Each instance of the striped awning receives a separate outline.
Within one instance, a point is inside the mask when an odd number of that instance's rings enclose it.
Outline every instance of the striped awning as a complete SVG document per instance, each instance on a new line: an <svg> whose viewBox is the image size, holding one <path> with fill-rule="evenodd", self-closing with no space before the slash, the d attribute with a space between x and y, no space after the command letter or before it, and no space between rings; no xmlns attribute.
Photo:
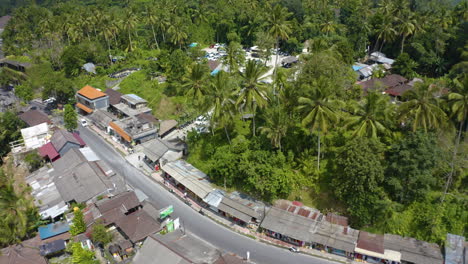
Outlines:
<svg viewBox="0 0 468 264"><path fill-rule="evenodd" d="M132 140L130 136L130 135L127 134L123 129L113 122L110 122L109 125L111 128L125 140L128 142L131 142Z"/></svg>
<svg viewBox="0 0 468 264"><path fill-rule="evenodd" d="M90 108L80 103L76 103L76 106L81 109L87 113L88 113L88 114L93 112L93 109Z"/></svg>

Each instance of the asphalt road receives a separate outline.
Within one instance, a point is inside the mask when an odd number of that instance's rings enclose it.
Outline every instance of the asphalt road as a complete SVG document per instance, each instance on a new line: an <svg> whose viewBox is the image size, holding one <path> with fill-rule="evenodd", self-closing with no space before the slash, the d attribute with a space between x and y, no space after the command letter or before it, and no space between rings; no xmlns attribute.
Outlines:
<svg viewBox="0 0 468 264"><path fill-rule="evenodd" d="M249 251L251 260L259 264L319 264L337 263L308 255L289 252L288 250L259 242L234 232L227 228L200 214L192 209L158 184L154 182L130 164L104 140L86 128L80 127L79 131L82 138L93 151L103 160L109 164L113 170L125 177L128 184L143 191L149 198L152 201L159 205L163 206L174 205L173 217L180 217L181 224L186 227L187 232L190 232L207 241L216 247L245 257L247 251Z"/></svg>

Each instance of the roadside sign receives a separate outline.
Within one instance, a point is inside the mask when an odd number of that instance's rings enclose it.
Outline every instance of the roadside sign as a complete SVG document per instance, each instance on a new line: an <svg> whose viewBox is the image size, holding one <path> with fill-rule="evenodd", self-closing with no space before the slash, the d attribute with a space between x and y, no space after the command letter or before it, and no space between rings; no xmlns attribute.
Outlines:
<svg viewBox="0 0 468 264"><path fill-rule="evenodd" d="M174 225L174 229L176 230L180 228L180 220L181 219L177 218L173 221Z"/></svg>
<svg viewBox="0 0 468 264"><path fill-rule="evenodd" d="M174 225L174 221L172 220L168 222L167 222L166 226L167 230L167 232L171 232L175 230Z"/></svg>
<svg viewBox="0 0 468 264"><path fill-rule="evenodd" d="M163 219L170 215L174 210L172 205L169 206L165 208L160 211L160 219Z"/></svg>

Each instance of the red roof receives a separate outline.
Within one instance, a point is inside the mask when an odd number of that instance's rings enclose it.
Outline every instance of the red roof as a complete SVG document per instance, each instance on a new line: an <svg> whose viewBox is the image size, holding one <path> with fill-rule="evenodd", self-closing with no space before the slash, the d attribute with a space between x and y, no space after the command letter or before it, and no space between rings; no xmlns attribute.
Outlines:
<svg viewBox="0 0 468 264"><path fill-rule="evenodd" d="M383 246L384 240L384 236L379 234L374 234L363 231L360 231L357 243L357 247L366 250L379 253L384 255L384 244Z"/></svg>
<svg viewBox="0 0 468 264"><path fill-rule="evenodd" d="M86 144L83 140L79 135L78 133L72 133L73 135L80 144L80 147L82 147L86 146Z"/></svg>
<svg viewBox="0 0 468 264"><path fill-rule="evenodd" d="M59 157L59 154L54 147L51 142L48 143L39 148L39 152L42 157L47 157L52 161L53 161Z"/></svg>
<svg viewBox="0 0 468 264"><path fill-rule="evenodd" d="M303 206L303 204L301 202L297 201L293 201L292 204L296 206Z"/></svg>

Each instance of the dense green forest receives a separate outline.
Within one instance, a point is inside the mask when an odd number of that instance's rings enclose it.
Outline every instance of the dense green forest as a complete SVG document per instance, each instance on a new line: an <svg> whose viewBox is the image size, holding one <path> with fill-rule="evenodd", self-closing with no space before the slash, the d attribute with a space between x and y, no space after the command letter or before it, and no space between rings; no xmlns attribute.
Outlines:
<svg viewBox="0 0 468 264"><path fill-rule="evenodd" d="M148 100L157 118L174 118L183 122L210 111L210 132L205 134L191 133L188 138L190 153L188 160L206 173L221 187L235 188L267 201L283 198L299 200L324 212L335 212L351 217L351 226L377 232L388 232L441 243L448 232L468 236L467 156L468 146L466 136L468 109L468 2L431 0L278 0L161 0L48 1L17 8L3 35L5 55L34 63L23 78L5 70L0 73L0 83L22 80L16 94L26 101L31 99L31 95L46 98L54 94L61 103L73 103L73 93L87 83L102 89L110 79L107 75L121 69L135 66L142 69L121 82L120 91L136 93ZM368 51L381 51L396 61L391 73L424 79L395 103L379 90L364 93L350 65L366 56ZM308 54L302 54L298 65L289 69L275 68L271 85L261 79L268 69L264 64L245 60L243 47L259 46L268 58L276 48L295 55L308 48ZM201 48L217 42L226 43L226 56L222 61L230 70L211 76ZM87 74L80 68L86 61L97 64L97 75ZM167 83L158 83L157 76L167 76ZM187 46L194 42L201 44L193 49Z"/></svg>

